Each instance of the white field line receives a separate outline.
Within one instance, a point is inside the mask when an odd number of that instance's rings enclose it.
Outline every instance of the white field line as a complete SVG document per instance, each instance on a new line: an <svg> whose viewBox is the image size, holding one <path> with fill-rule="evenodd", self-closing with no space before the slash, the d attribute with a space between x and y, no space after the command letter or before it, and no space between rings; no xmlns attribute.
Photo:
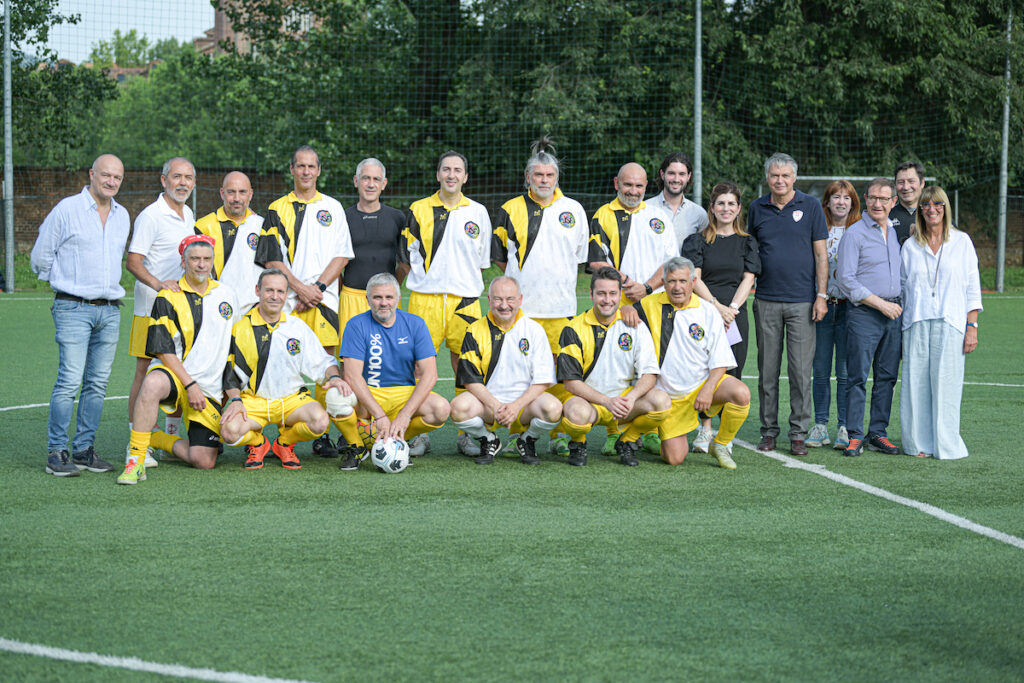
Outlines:
<svg viewBox="0 0 1024 683"><path fill-rule="evenodd" d="M964 382L965 385L995 387L1024 388L1024 384L989 383L981 382ZM36 403L32 404L28 404L4 407L0 407L0 412L44 407L48 407L49 403ZM129 396L112 396L104 398L105 401L118 400L125 400ZM437 382L452 382L455 378L443 377L438 377ZM744 375L743 379L755 380L759 377L755 375ZM784 380L789 381L787 377L781 375L780 380ZM866 382L871 383L873 379L869 378ZM307 386L312 386L312 384L307 384ZM832 380L836 380L833 376ZM76 398L75 403L78 402Z"/></svg>
<svg viewBox="0 0 1024 683"><path fill-rule="evenodd" d="M89 652L83 652L21 642L0 637L0 649L14 653L32 655L52 659L152 673L174 677L228 683L308 683L292 679L285 679L251 675L237 672L225 672L204 668L196 668L145 661L134 657L128 658L105 655Z"/></svg>
<svg viewBox="0 0 1024 683"><path fill-rule="evenodd" d="M763 452L757 450L754 444L735 438L734 443L755 453L777 460L787 467L806 471L892 502L912 508L943 521L967 530L1024 550L1024 539L981 525L970 520L950 513L932 505L898 495L888 491L831 471L823 464L807 462L773 451Z"/></svg>

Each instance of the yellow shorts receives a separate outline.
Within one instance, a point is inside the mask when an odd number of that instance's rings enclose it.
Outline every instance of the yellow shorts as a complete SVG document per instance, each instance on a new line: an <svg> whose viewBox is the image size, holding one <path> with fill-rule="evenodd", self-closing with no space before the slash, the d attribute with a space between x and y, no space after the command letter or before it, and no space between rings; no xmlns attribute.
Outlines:
<svg viewBox="0 0 1024 683"><path fill-rule="evenodd" d="M242 403L248 418L260 424L261 428L269 424L283 425L288 416L296 410L309 403L316 403L315 399L311 397L308 390L304 388L291 395L280 399L269 399L246 392L241 395Z"/></svg>
<svg viewBox="0 0 1024 683"><path fill-rule="evenodd" d="M148 329L151 318L148 316L133 316L130 332L129 347L129 354L134 357L139 358L148 358L145 352L148 335Z"/></svg>
<svg viewBox="0 0 1024 683"><path fill-rule="evenodd" d="M399 411L405 406L415 389L415 386L397 386L383 388L369 387L371 394L390 420L393 420ZM433 391L431 394L437 396Z"/></svg>
<svg viewBox="0 0 1024 683"><path fill-rule="evenodd" d="M706 382L705 382L681 399L672 399L669 414L659 426L659 435L661 439L665 440L685 435L699 427L700 422L699 413L694 407L694 401ZM724 404L713 404L705 411L705 415L712 416L718 414L721 410ZM715 386L716 390L721 383L729 375L724 375Z"/></svg>
<svg viewBox="0 0 1024 683"><path fill-rule="evenodd" d="M209 397L206 397L206 407L201 411L197 411L190 406L187 400L187 393L180 379L168 368L160 363L152 366L147 370L147 374L157 371L163 372L169 379L171 383L171 390L167 397L161 402L160 407L166 414L171 414L181 409L183 418L187 424L194 422L202 425L215 434L220 435L220 421L222 406Z"/></svg>
<svg viewBox="0 0 1024 683"><path fill-rule="evenodd" d="M560 347L559 341L562 330L569 322L571 318L563 317L557 318L532 318L544 328L553 354L557 355L559 351Z"/></svg>
<svg viewBox="0 0 1024 683"><path fill-rule="evenodd" d="M338 314L322 303L316 307L300 312L290 314L304 321L314 332L324 347L335 347L339 346L338 319Z"/></svg>
<svg viewBox="0 0 1024 683"><path fill-rule="evenodd" d="M592 424L602 426L617 432L618 420L611 413L608 409L600 405L589 403L597 411L597 417ZM561 384L557 384L547 391L554 394L562 403L563 407L570 398L577 397L567 390ZM624 396L631 392L634 387L630 386L625 389L620 395ZM553 392L552 389L559 389L560 391Z"/></svg>
<svg viewBox="0 0 1024 683"><path fill-rule="evenodd" d="M338 351L340 351L340 343L343 338L344 331L348 321L357 315L370 310L366 297L366 292L363 290L342 286L339 298L339 311L338 315L339 323L339 338Z"/></svg>
<svg viewBox="0 0 1024 683"><path fill-rule="evenodd" d="M408 311L423 318L428 328L436 352L440 349L441 341L446 341L450 351L458 355L461 351L462 340L469 325L482 317L482 313L479 298L467 297L463 298L456 295L410 292Z"/></svg>

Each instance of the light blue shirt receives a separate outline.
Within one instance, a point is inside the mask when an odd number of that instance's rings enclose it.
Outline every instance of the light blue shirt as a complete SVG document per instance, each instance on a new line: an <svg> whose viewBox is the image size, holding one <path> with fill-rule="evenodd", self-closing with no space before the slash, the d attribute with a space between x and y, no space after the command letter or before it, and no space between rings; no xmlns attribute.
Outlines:
<svg viewBox="0 0 1024 683"><path fill-rule="evenodd" d="M122 258L130 230L130 222L127 210L112 199L105 226L100 219L97 203L86 186L79 194L64 198L54 207L41 224L38 237L31 253L31 267L41 281L48 281L53 290L87 299L120 299L126 294L120 283L122 272Z"/></svg>
<svg viewBox="0 0 1024 683"><path fill-rule="evenodd" d="M861 220L848 227L839 244L837 279L841 290L849 300L857 305L873 293L884 299L899 297L901 292L900 270L901 266L900 245L891 220L887 219L884 226L876 223L865 210ZM884 230L887 237L882 236Z"/></svg>

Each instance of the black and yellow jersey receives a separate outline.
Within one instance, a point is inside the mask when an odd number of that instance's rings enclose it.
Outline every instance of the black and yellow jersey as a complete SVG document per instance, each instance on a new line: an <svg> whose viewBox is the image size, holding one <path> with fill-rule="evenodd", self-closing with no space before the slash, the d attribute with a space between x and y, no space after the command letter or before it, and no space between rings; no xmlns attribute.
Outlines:
<svg viewBox="0 0 1024 683"><path fill-rule="evenodd" d="M542 204L528 191L505 202L499 211L491 244L491 260L506 263L505 274L519 281L523 297L522 309L530 316L541 318L572 317L578 308L575 293L579 264L587 261L589 231L585 212L578 202L564 195L557 187L548 203Z"/></svg>
<svg viewBox="0 0 1024 683"><path fill-rule="evenodd" d="M412 203L407 214L406 227L401 236L399 246L399 258L411 266L406 285L411 291L434 294L455 294L461 297L479 297L483 289L482 270L490 266L491 221L484 206L464 196L454 207L445 206L438 193Z"/></svg>
<svg viewBox="0 0 1024 683"><path fill-rule="evenodd" d="M652 278L668 258L678 255L674 231L670 228L673 218L662 210L642 201L636 209L630 209L622 204L617 196L613 201L600 207L595 213L591 222L589 254L589 262L607 262L632 280L643 283Z"/></svg>
<svg viewBox="0 0 1024 683"><path fill-rule="evenodd" d="M257 300L255 289L262 268L255 263L255 257L263 223L263 218L247 209L243 219L237 222L230 218L222 208L199 219L194 226L196 234L208 236L214 238L214 266L211 277L234 289L243 310L248 310Z"/></svg>
<svg viewBox="0 0 1024 683"><path fill-rule="evenodd" d="M223 376L224 388L233 388L268 399L280 399L306 389L303 376L320 383L326 380L327 368L338 367L335 358L325 352L314 332L300 318L283 314L277 323L271 324L263 320L258 307L254 307L232 329L229 353Z"/></svg>
<svg viewBox="0 0 1024 683"><path fill-rule="evenodd" d="M658 364L653 341L646 325L641 324L634 328L628 326L623 322L619 310L608 326L601 325L592 309L575 317L563 328L560 338L560 348L556 364L558 382L563 384L567 381L576 380L584 382L606 396L618 396L644 374L658 374Z"/></svg>
<svg viewBox="0 0 1024 683"><path fill-rule="evenodd" d="M505 404L519 398L531 384L553 384L555 380L554 364L545 331L538 323L525 316L520 310L508 331L502 330L491 313L468 326L464 339L456 375L456 386L462 388L475 383L484 384L490 393Z"/></svg>
<svg viewBox="0 0 1024 683"><path fill-rule="evenodd" d="M178 281L181 291L160 290L154 302L147 334L146 352L151 358L163 354L173 354L181 359L186 371L198 384L206 396L219 400L222 393L222 374L230 343L231 327L238 313L238 305L232 289L214 280L209 280L205 293L198 294L184 277Z"/></svg>

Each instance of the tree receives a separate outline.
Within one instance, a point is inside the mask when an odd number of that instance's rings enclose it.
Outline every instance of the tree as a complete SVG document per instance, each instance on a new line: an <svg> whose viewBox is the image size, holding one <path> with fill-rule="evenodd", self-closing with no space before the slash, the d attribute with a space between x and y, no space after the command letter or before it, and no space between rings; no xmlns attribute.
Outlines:
<svg viewBox="0 0 1024 683"><path fill-rule="evenodd" d="M126 67L137 67L146 65L151 61L152 57L151 53L153 49L145 35L139 35L134 28L123 34L116 28L110 41L100 41L93 46L89 59L92 63L94 68L109 68L113 66Z"/></svg>

